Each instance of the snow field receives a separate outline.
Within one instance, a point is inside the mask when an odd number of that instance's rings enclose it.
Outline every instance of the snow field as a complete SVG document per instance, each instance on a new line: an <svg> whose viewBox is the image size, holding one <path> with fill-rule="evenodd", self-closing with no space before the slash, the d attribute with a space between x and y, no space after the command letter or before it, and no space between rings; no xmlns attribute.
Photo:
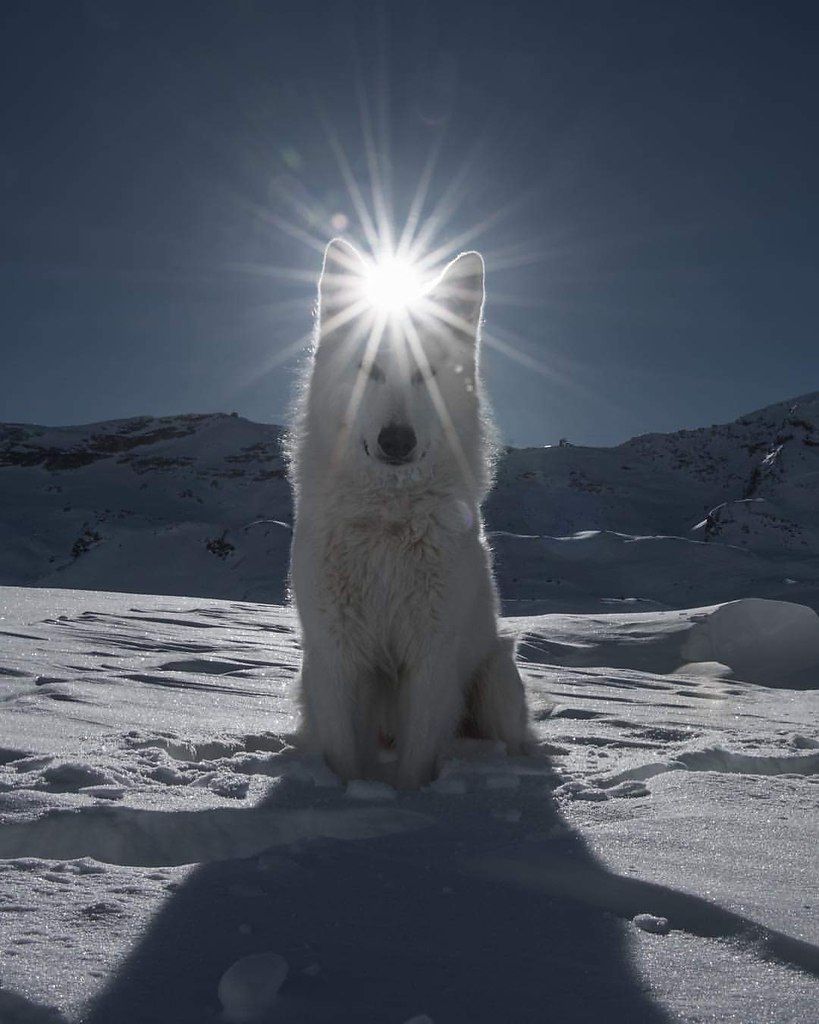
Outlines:
<svg viewBox="0 0 819 1024"><path fill-rule="evenodd" d="M434 785L414 795L360 780L343 787L321 762L296 750L291 686L300 654L291 615L282 609L231 602L11 588L0 590L0 1020L5 1024L204 1024L208 1022L387 1021L603 1021L814 1024L819 988L815 839L819 825L818 661L811 667L812 620L797 608L764 602L663 612L517 618L506 624L526 634L519 650L539 748L530 757L509 758L497 744L458 742ZM712 643L740 650L742 636L767 616L765 685L745 680L733 656L716 673L687 661L686 645L708 626ZM775 672L799 648L799 689L781 686Z"/></svg>

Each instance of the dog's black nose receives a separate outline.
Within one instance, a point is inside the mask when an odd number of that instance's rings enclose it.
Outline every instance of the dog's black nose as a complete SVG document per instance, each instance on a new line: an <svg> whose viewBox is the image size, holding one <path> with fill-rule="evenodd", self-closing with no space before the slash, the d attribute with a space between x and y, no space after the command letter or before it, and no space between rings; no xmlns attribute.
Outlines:
<svg viewBox="0 0 819 1024"><path fill-rule="evenodd" d="M396 462L405 461L414 449L417 441L415 433L411 426L399 424L390 424L381 430L378 436L378 445L385 458L390 461Z"/></svg>

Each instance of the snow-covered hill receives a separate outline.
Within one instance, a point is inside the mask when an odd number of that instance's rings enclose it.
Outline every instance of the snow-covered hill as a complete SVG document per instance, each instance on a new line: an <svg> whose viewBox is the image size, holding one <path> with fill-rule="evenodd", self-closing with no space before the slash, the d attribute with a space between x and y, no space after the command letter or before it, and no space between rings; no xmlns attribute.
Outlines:
<svg viewBox="0 0 819 1024"><path fill-rule="evenodd" d="M714 530L710 536L755 547L779 547L797 544L815 553L819 552L819 521L816 516L819 481L819 392L764 408L731 423L667 434L642 435L614 448L580 448L564 443L556 448L511 451L501 467L497 500L490 501L489 513L496 528L519 533L536 524L538 533L561 536L584 530L607 530L634 535L685 535L716 506L748 500L771 502L796 520L795 536L781 537L775 527L768 537L761 531L754 537Z"/></svg>
<svg viewBox="0 0 819 1024"><path fill-rule="evenodd" d="M819 608L819 392L769 407L728 424L664 435L644 435L613 448L554 447L508 451L500 462L497 485L487 504L488 528L493 532L501 589L510 611L603 609L624 600L654 607L683 607L747 597L786 599ZM0 427L0 582L11 585L54 586L279 602L284 598L291 520L290 498L280 451L281 429L224 415L135 419L68 428L9 425Z"/></svg>
<svg viewBox="0 0 819 1024"><path fill-rule="evenodd" d="M10 425L0 427L0 539L0 583L220 597L282 602L290 542L291 500L280 449L281 429L226 415L185 416L135 419L64 428Z"/></svg>

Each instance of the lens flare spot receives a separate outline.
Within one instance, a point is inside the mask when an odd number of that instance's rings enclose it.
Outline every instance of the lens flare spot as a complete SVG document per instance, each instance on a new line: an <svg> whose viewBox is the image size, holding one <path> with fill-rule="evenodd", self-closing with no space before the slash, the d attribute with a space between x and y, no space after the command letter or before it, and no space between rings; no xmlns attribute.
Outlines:
<svg viewBox="0 0 819 1024"><path fill-rule="evenodd" d="M423 291L420 275L410 262L394 257L379 259L368 269L364 285L365 297L370 304L384 313L391 314L406 312L420 300Z"/></svg>

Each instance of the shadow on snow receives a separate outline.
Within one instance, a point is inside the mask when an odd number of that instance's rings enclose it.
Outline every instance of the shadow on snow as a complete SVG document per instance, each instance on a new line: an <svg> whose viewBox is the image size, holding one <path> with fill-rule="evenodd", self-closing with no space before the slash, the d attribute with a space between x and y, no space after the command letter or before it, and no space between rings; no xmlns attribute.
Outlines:
<svg viewBox="0 0 819 1024"><path fill-rule="evenodd" d="M461 795L406 794L377 809L387 820L399 810L419 816L413 830L360 839L315 838L275 847L269 855L213 862L196 868L157 915L139 945L81 1019L87 1024L199 1024L220 1018L216 989L219 977L236 959L259 951L278 951L291 966L272 1018L279 1022L401 1023L422 1012L437 1022L558 1021L636 1021L659 1024L668 1018L643 989L629 962L628 925L574 890L578 870L596 878L603 875L578 836L566 827L550 794L550 775L522 775L517 790L481 788ZM339 791L285 778L271 788L264 810L310 805L318 812L359 806ZM530 866L542 861L536 885L507 878L507 862L521 857ZM523 808L519 821L503 820L516 805Z"/></svg>

